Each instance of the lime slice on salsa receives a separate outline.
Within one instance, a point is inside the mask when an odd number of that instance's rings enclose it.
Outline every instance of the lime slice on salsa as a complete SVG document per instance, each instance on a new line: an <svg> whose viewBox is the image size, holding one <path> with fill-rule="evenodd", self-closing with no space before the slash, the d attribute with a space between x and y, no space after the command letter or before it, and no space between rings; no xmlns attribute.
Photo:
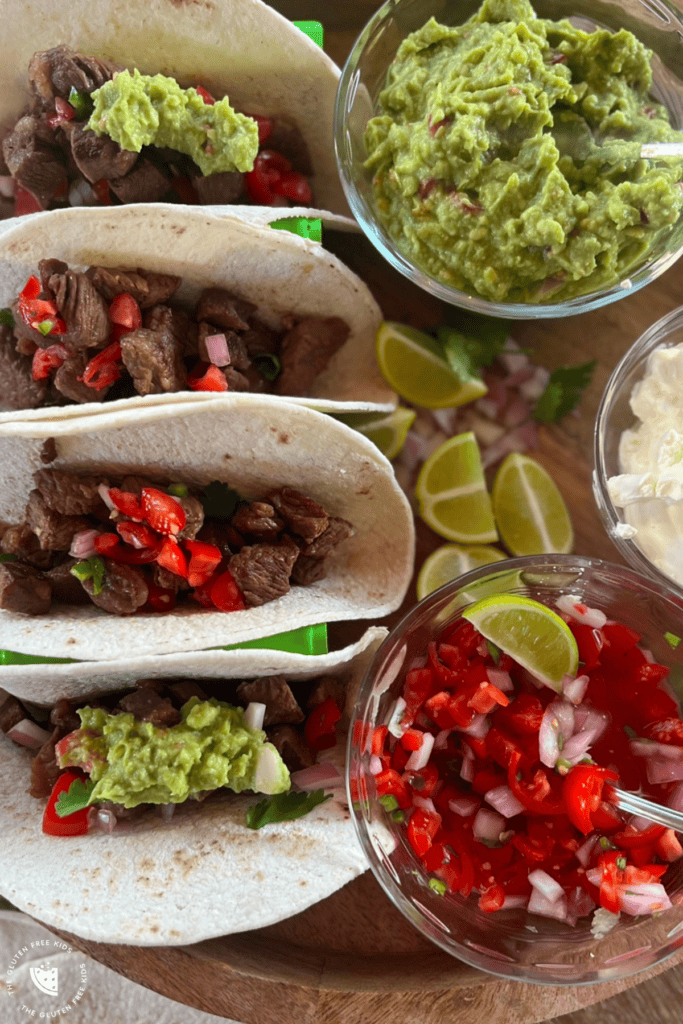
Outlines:
<svg viewBox="0 0 683 1024"><path fill-rule="evenodd" d="M349 426L362 433L372 441L388 459L393 459L398 455L404 446L407 434L416 417L416 411L399 406L390 413L351 414L340 417Z"/></svg>
<svg viewBox="0 0 683 1024"><path fill-rule="evenodd" d="M445 544L436 549L424 562L418 576L416 586L418 599L420 600L443 585L480 566L505 560L505 555L495 548L485 545L462 546L457 544Z"/></svg>
<svg viewBox="0 0 683 1024"><path fill-rule="evenodd" d="M569 513L558 487L545 469L533 459L519 453L511 453L502 463L496 475L492 490L493 510L502 541L511 553L517 556L551 553L568 553L572 550L574 535Z"/></svg>
<svg viewBox="0 0 683 1024"><path fill-rule="evenodd" d="M565 675L577 676L579 656L576 641L570 629L559 615L541 603L522 596L508 594L488 597L476 602L463 612L463 616L484 636L545 684L560 692L562 680Z"/></svg>
<svg viewBox="0 0 683 1024"><path fill-rule="evenodd" d="M460 378L451 369L438 342L427 334L412 327L385 320L379 327L376 338L376 355L381 372L387 381L405 400L426 408L439 408L459 406L483 396L487 391L486 385L477 377Z"/></svg>
<svg viewBox="0 0 683 1024"><path fill-rule="evenodd" d="M466 432L447 440L435 450L423 465L417 481L415 493L419 503L421 516L436 533L448 540L468 544L485 544L498 539L490 498L486 487L479 449L473 432Z"/></svg>

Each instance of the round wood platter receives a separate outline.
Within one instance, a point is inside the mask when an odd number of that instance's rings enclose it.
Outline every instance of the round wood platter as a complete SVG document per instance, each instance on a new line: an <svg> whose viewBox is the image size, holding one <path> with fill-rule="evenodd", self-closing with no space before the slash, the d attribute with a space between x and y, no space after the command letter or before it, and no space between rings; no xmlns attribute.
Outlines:
<svg viewBox="0 0 683 1024"><path fill-rule="evenodd" d="M577 988L536 986L497 979L454 959L420 936L385 896L370 872L301 914L267 928L213 939L190 946L154 948L94 943L60 931L63 939L126 977L182 1003L247 1024L402 1024L406 1019L417 1024L475 1024L532 1024L588 1007L683 962L683 949L659 967L627 980ZM644 290L598 311L564 319L511 322L511 333L536 363L550 368L597 359L596 373L577 413L566 418L560 426L542 427L539 448L532 454L552 473L569 507L575 528L575 553L616 561L620 560L601 524L591 492L592 451L595 416L602 391L617 361L645 328L683 302L683 266L677 266ZM326 233L325 244L367 282L387 318L430 330L444 323L458 324L458 312L415 287L391 269L362 236ZM378 0L348 0L342 5L324 5L318 0L274 0L273 5L290 19L319 18L326 25L326 49L341 65L362 26L379 5ZM337 648L361 635L368 623L336 624L330 628L330 647ZM442 541L418 519L417 566ZM402 607L383 623L391 627L417 599L412 585Z"/></svg>

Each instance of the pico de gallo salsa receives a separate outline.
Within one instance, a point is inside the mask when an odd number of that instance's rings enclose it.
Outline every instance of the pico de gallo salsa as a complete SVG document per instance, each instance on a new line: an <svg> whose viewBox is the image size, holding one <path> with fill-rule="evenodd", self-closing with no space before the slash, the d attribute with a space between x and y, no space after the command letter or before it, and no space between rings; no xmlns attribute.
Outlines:
<svg viewBox="0 0 683 1024"><path fill-rule="evenodd" d="M683 726L679 705L666 684L669 670L640 645L641 634L570 597L559 599L560 611L575 638L579 653L579 675L564 677L560 694L540 682L463 619L448 627L407 672L401 692L384 723L365 736L360 722L355 739L371 746L370 766L378 797L392 818L405 826L406 840L431 878L429 887L439 893L479 894L479 909L490 912L517 907L573 925L598 907L616 914L654 914L672 906L661 879L672 862L683 856L683 848L674 830L626 815L614 806L611 782L679 810L683 810Z"/></svg>

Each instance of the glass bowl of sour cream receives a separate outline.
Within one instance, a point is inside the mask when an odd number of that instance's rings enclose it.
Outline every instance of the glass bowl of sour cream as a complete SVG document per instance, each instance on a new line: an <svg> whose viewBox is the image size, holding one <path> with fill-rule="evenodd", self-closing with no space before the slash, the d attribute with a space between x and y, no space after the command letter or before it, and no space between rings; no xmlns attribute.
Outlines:
<svg viewBox="0 0 683 1024"><path fill-rule="evenodd" d="M626 561L670 588L683 602L683 310L682 306L652 324L627 352L615 369L607 385L598 411L595 430L593 488L598 508L611 539Z"/></svg>
<svg viewBox="0 0 683 1024"><path fill-rule="evenodd" d="M683 12L670 0L607 0L599 5L563 0L483 0L388 0L368 23L356 43L341 76L335 111L335 144L339 173L352 211L369 240L399 272L446 303L505 318L555 318L598 308L646 285L674 263L683 251L683 156L643 157L643 144L683 145Z"/></svg>

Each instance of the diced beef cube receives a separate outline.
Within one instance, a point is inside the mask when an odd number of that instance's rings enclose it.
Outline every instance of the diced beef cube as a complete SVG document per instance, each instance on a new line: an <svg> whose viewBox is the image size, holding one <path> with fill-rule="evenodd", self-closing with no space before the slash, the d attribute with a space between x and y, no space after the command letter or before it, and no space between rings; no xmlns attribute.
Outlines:
<svg viewBox="0 0 683 1024"><path fill-rule="evenodd" d="M247 392L251 390L250 380L246 375L229 366L222 368L228 383L228 391Z"/></svg>
<svg viewBox="0 0 683 1024"><path fill-rule="evenodd" d="M197 539L216 546L224 555L229 556L244 545L244 540L238 532L228 524L215 519L205 520L205 521L197 535Z"/></svg>
<svg viewBox="0 0 683 1024"><path fill-rule="evenodd" d="M79 403L96 402L103 402L110 388L110 384L98 389L89 386L80 379L83 375L86 366L90 359L89 353L83 350L68 357L54 374L53 383L56 390L67 398Z"/></svg>
<svg viewBox="0 0 683 1024"><path fill-rule="evenodd" d="M100 594L94 594L94 584L92 579L82 581L82 585L90 597L93 603L107 612L123 616L132 614L147 602L148 594L148 587L143 575L136 567L123 564L117 564L105 559L105 573Z"/></svg>
<svg viewBox="0 0 683 1024"><path fill-rule="evenodd" d="M279 351L280 340L278 334L272 330L264 323L256 318L251 318L249 329L241 335L249 356L253 358L254 356L266 354L275 354Z"/></svg>
<svg viewBox="0 0 683 1024"><path fill-rule="evenodd" d="M61 698L51 710L49 720L52 725L58 727L67 733L77 730L81 727L81 721L70 701L65 698Z"/></svg>
<svg viewBox="0 0 683 1024"><path fill-rule="evenodd" d="M296 724L303 721L305 717L284 677L279 675L275 675L241 683L237 688L237 696L240 703L246 705L252 702L266 704L264 723L265 727L285 723Z"/></svg>
<svg viewBox="0 0 683 1024"><path fill-rule="evenodd" d="M17 353L31 357L32 357L39 346L32 340L19 334L16 338L16 349Z"/></svg>
<svg viewBox="0 0 683 1024"><path fill-rule="evenodd" d="M142 309L147 309L158 304L166 302L178 288L181 278L176 276L138 269L134 270L112 267L91 266L87 271L87 275L109 304L116 295L125 293L130 294ZM157 326L146 323L148 327Z"/></svg>
<svg viewBox="0 0 683 1024"><path fill-rule="evenodd" d="M66 179L67 169L53 135L51 141L45 126L41 125L38 118L27 114L20 119L2 144L2 151L10 174L43 204L47 204L60 184Z"/></svg>
<svg viewBox="0 0 683 1024"><path fill-rule="evenodd" d="M326 568L325 561L321 559L313 558L300 554L295 563L292 570L291 581L296 584L302 586L307 586L326 577Z"/></svg>
<svg viewBox="0 0 683 1024"><path fill-rule="evenodd" d="M159 201L169 189L170 180L159 167L148 159L142 157L132 169L117 176L110 176L109 186L112 191L122 203L127 204Z"/></svg>
<svg viewBox="0 0 683 1024"><path fill-rule="evenodd" d="M56 781L62 770L57 764L55 750L56 745L67 733L58 725L53 731L49 739L45 742L31 762L31 777L30 796L37 798L45 798L49 796Z"/></svg>
<svg viewBox="0 0 683 1024"><path fill-rule="evenodd" d="M186 515L186 523L183 529L179 532L177 536L179 540L195 540L204 523L204 510L201 501L197 498L189 494L183 497L175 497L175 499L182 507Z"/></svg>
<svg viewBox="0 0 683 1024"><path fill-rule="evenodd" d="M58 469L37 470L33 476L34 482L49 508L66 515L87 515L102 510L103 500L97 488L103 484L108 487L109 483L102 475L92 476L85 475L81 476Z"/></svg>
<svg viewBox="0 0 683 1024"><path fill-rule="evenodd" d="M19 354L16 350L16 343L11 327L0 324L0 404L13 409L23 409L36 408L44 402L47 391L47 380L34 380L32 376L32 362L29 356Z"/></svg>
<svg viewBox="0 0 683 1024"><path fill-rule="evenodd" d="M313 168L307 144L298 126L293 123L278 116L274 120L273 129L267 140L267 149L276 151L290 161L294 169L304 175L310 177L313 173Z"/></svg>
<svg viewBox="0 0 683 1024"><path fill-rule="evenodd" d="M156 563L151 563L152 579L155 584L163 589L176 592L189 589L189 583L180 576L160 566Z"/></svg>
<svg viewBox="0 0 683 1024"><path fill-rule="evenodd" d="M281 341L280 354L282 369L277 381L277 393L281 395L305 395L317 377L327 366L331 358L347 340L350 330L345 321L338 317L308 317L300 322L285 334Z"/></svg>
<svg viewBox="0 0 683 1024"><path fill-rule="evenodd" d="M144 686L128 694L121 699L118 704L118 709L132 714L137 720L150 722L154 726L158 728L168 728L177 724L181 721L182 717L169 698L163 697L150 686Z"/></svg>
<svg viewBox="0 0 683 1024"><path fill-rule="evenodd" d="M55 438L53 437L47 437L41 446L40 453L40 460L45 464L49 464L56 460L58 453Z"/></svg>
<svg viewBox="0 0 683 1024"><path fill-rule="evenodd" d="M34 567L17 562L0 562L0 609L32 615L44 614L49 611L51 603L51 585L42 572Z"/></svg>
<svg viewBox="0 0 683 1024"><path fill-rule="evenodd" d="M346 683L340 679L330 676L323 676L316 681L307 700L306 707L310 709L316 708L331 697L339 710L343 712L346 702Z"/></svg>
<svg viewBox="0 0 683 1024"><path fill-rule="evenodd" d="M187 376L183 358L182 346L170 330L164 329L153 331L146 328L139 328L128 333L121 338L122 359L134 382L135 388L139 394L144 395L178 391L186 388Z"/></svg>
<svg viewBox="0 0 683 1024"><path fill-rule="evenodd" d="M244 185L244 175L238 171L232 172L219 172L205 176L200 174L192 175L191 180L197 194L199 203L203 205L229 205L237 202L243 193Z"/></svg>
<svg viewBox="0 0 683 1024"><path fill-rule="evenodd" d="M79 92L91 93L113 77L120 67L111 62L74 52L65 45L60 45L48 50L35 53L29 63L28 73L31 86L36 96L47 104L57 96L67 100L72 87Z"/></svg>
<svg viewBox="0 0 683 1024"><path fill-rule="evenodd" d="M354 529L351 523L339 517L329 517L327 529L303 548L303 555L317 559L324 559L341 543L354 534Z"/></svg>
<svg viewBox="0 0 683 1024"><path fill-rule="evenodd" d="M77 563L77 559L70 557L46 572L46 577L52 586L52 600L63 604L84 605L89 603L89 599L81 584L80 580L71 573L71 568Z"/></svg>
<svg viewBox="0 0 683 1024"><path fill-rule="evenodd" d="M74 535L80 531L90 529L90 523L84 517L76 515L65 515L50 508L45 499L39 490L35 489L30 492L26 510L26 523L38 538L42 549L48 551L69 551Z"/></svg>
<svg viewBox="0 0 683 1024"><path fill-rule="evenodd" d="M130 151L123 150L117 142L107 135L98 135L81 123L73 121L65 123L64 128L71 145L71 153L75 164L80 172L91 184L104 179L119 179L124 175L131 171L138 158L138 153Z"/></svg>
<svg viewBox="0 0 683 1024"><path fill-rule="evenodd" d="M228 567L244 597L245 605L251 607L261 605L281 597L290 590L290 578L292 567L298 555L298 546L288 537L284 537L280 543L260 543L242 548L238 554L231 557Z"/></svg>
<svg viewBox="0 0 683 1024"><path fill-rule="evenodd" d="M240 507L232 518L232 525L242 533L247 533L259 537L274 538L281 532L284 526L284 521L276 514L273 506L266 502L257 501Z"/></svg>
<svg viewBox="0 0 683 1024"><path fill-rule="evenodd" d="M48 282L48 287L67 326L67 333L59 338L70 350L83 350L103 347L108 341L111 327L107 305L86 274L68 271L51 275Z"/></svg>
<svg viewBox="0 0 683 1024"><path fill-rule="evenodd" d="M211 362L206 345L206 338L218 334L223 334L226 340L229 356L229 361L218 365L225 366L229 365L238 370L246 370L250 365L251 361L248 355L243 339L234 331L200 321L198 335L198 352L200 359L206 362Z"/></svg>
<svg viewBox="0 0 683 1024"><path fill-rule="evenodd" d="M206 700L208 696L195 680L182 680L168 685L168 689L172 694L175 701L182 707L191 697L195 696L202 700Z"/></svg>
<svg viewBox="0 0 683 1024"><path fill-rule="evenodd" d="M143 488L159 488L159 483L144 477L135 475L127 475L122 480L120 487L122 491L128 492L136 495L141 496Z"/></svg>
<svg viewBox="0 0 683 1024"><path fill-rule="evenodd" d="M39 261L38 267L42 290L49 293L49 281L52 276L64 274L69 269L67 264L57 259L43 259Z"/></svg>
<svg viewBox="0 0 683 1024"><path fill-rule="evenodd" d="M198 322L204 321L237 331L246 331L249 326L247 319L256 308L252 303L231 295L227 290L219 288L208 288L203 291L196 306L195 315Z"/></svg>
<svg viewBox="0 0 683 1024"><path fill-rule="evenodd" d="M144 327L153 331L163 331L169 333L174 338L179 350L184 357L196 355L197 349L198 326L184 310L158 303L146 311L143 323Z"/></svg>
<svg viewBox="0 0 683 1024"><path fill-rule="evenodd" d="M267 738L276 748L290 771L297 771L307 768L312 767L315 762L315 756L299 732L290 725L282 724L267 730Z"/></svg>
<svg viewBox="0 0 683 1024"><path fill-rule="evenodd" d="M40 546L39 539L26 523L22 524L10 527L6 530L0 542L0 547L3 553L16 555L19 560L44 570L50 568L54 560L53 552L43 550Z"/></svg>
<svg viewBox="0 0 683 1024"><path fill-rule="evenodd" d="M324 508L316 501L291 487L283 487L282 489L272 492L265 497L272 504L294 533L299 535L309 544L323 533L328 527L329 517Z"/></svg>
<svg viewBox="0 0 683 1024"><path fill-rule="evenodd" d="M0 731L6 734L15 726L28 717L23 705L19 702L17 698L1 690L0 695Z"/></svg>

